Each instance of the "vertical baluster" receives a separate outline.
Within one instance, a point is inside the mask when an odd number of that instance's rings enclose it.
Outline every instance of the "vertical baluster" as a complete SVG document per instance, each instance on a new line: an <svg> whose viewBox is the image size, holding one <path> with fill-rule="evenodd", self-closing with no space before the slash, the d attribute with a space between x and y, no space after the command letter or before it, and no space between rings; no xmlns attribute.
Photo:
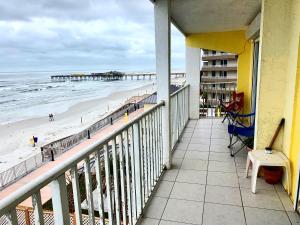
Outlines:
<svg viewBox="0 0 300 225"><path fill-rule="evenodd" d="M150 157L151 164L151 169L152 173L151 178L151 190L152 190L154 186L154 181L153 183L155 175L154 170L154 159L153 142L153 135L152 122L152 118L151 114L152 113L148 114L149 122L149 136L150 144L151 158Z"/></svg>
<svg viewBox="0 0 300 225"><path fill-rule="evenodd" d="M125 130L124 133L124 149L125 153L126 169L126 177L127 195L128 209L129 225L131 225L133 224L132 219L132 208L131 210L132 205L131 196L131 188L130 175L131 171L130 166L129 149L128 150L129 145L128 138L128 130Z"/></svg>
<svg viewBox="0 0 300 225"><path fill-rule="evenodd" d="M150 139L150 133L149 122L149 118L147 114L145 117L145 126L147 134L147 152L148 168L148 185L149 193L148 195L150 196L152 190L151 185L151 179L152 175L151 170L151 156Z"/></svg>
<svg viewBox="0 0 300 225"><path fill-rule="evenodd" d="M6 214L7 219L10 224L13 225L18 225L18 222L17 213L15 208L12 208L8 214Z"/></svg>
<svg viewBox="0 0 300 225"><path fill-rule="evenodd" d="M119 183L118 174L117 161L116 146L116 142L115 138L111 140L112 149L113 167L114 186L114 190L115 204L116 222L117 225L120 225L120 205L119 188Z"/></svg>
<svg viewBox="0 0 300 225"><path fill-rule="evenodd" d="M89 220L89 224L93 225L95 224L94 209L93 194L91 174L90 161L89 157L87 157L84 161L84 166L85 172L84 170L85 178L86 195L86 199L88 207Z"/></svg>
<svg viewBox="0 0 300 225"><path fill-rule="evenodd" d="M78 177L77 167L75 165L71 170L71 175L72 185L74 200L75 213L76 225L81 225L82 223L82 219L81 202L80 191Z"/></svg>
<svg viewBox="0 0 300 225"><path fill-rule="evenodd" d="M148 198L149 194L149 171L148 158L148 154L147 137L147 131L145 117L142 120L143 126L144 136L143 134L144 151L145 170L145 187L146 187L145 189L146 195Z"/></svg>
<svg viewBox="0 0 300 225"><path fill-rule="evenodd" d="M68 197L66 183L65 174L63 174L51 182L52 197L52 201L54 214L54 218L55 224L71 225L70 224L69 210L68 201Z"/></svg>
<svg viewBox="0 0 300 225"><path fill-rule="evenodd" d="M141 120L137 123L139 123L140 141L140 145L139 145L140 150L141 166L141 173L140 171L141 177L141 192L142 190L141 200L142 208L144 207L145 199L145 190L144 173L144 156L143 158L144 153L143 138L143 131L142 120Z"/></svg>
<svg viewBox="0 0 300 225"><path fill-rule="evenodd" d="M138 213L137 198L137 193L136 188L137 190L136 177L136 168L135 159L134 146L135 142L134 137L133 130L132 126L130 130L131 138L130 152L131 158L131 164L132 182L132 195L133 219L133 224L135 224L137 220L138 216L137 217Z"/></svg>
<svg viewBox="0 0 300 225"><path fill-rule="evenodd" d="M159 131L159 109L157 109L155 110L156 120L156 143L157 153L158 159L157 168L159 176L160 176L161 172L161 162L160 164L161 160L160 154L159 141L159 134L160 136Z"/></svg>
<svg viewBox="0 0 300 225"><path fill-rule="evenodd" d="M38 225L44 225L44 220L43 213L41 197L40 192L39 190L38 192L32 195L32 203L34 212L34 216L35 224Z"/></svg>
<svg viewBox="0 0 300 225"><path fill-rule="evenodd" d="M133 125L133 137L134 143L133 141L134 148L135 164L136 168L135 172L136 186L136 196L138 219L142 211L142 194L141 169L140 150L140 135L139 124L138 122Z"/></svg>
<svg viewBox="0 0 300 225"><path fill-rule="evenodd" d="M119 160L120 174L121 190L121 194L122 218L122 223L123 225L127 225L127 221L126 206L125 184L124 169L124 156L123 147L124 149L123 142L123 133L121 133L121 135L119 137L119 142L118 140L119 146Z"/></svg>
<svg viewBox="0 0 300 225"><path fill-rule="evenodd" d="M154 157L154 168L155 174L154 172L155 176L155 184L156 182L158 177L157 168L158 161L156 160L158 159L157 154L156 136L156 131L157 133L156 126L155 127L156 123L155 111L154 111L151 113L152 117L152 121L153 133L152 137L153 141Z"/></svg>
<svg viewBox="0 0 300 225"><path fill-rule="evenodd" d="M96 172L97 188L99 196L98 201L98 206L100 221L100 225L105 225L104 205L103 196L103 188L101 172L101 154L99 150L98 150L95 155L95 166Z"/></svg>
<svg viewBox="0 0 300 225"><path fill-rule="evenodd" d="M109 225L113 225L114 223L113 212L112 201L111 194L111 190L110 165L110 160L108 146L106 143L103 147L104 152L105 168L106 187L106 191L108 207L108 213Z"/></svg>

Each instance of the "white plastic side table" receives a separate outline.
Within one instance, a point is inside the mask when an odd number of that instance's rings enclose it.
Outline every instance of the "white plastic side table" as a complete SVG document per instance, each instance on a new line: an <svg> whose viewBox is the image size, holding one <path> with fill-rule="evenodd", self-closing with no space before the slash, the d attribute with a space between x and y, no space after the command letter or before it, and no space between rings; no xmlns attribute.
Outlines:
<svg viewBox="0 0 300 225"><path fill-rule="evenodd" d="M280 166L285 168L287 177L288 187L287 186L289 195L290 193L290 173L291 175L290 168L290 163L287 157L281 152L275 151L273 149L272 154L267 154L266 155L265 150L254 150L248 152L246 167L246 179L248 176L249 168L250 164L250 160L252 162L252 166L251 187L251 191L256 194L256 185L257 177L260 166Z"/></svg>

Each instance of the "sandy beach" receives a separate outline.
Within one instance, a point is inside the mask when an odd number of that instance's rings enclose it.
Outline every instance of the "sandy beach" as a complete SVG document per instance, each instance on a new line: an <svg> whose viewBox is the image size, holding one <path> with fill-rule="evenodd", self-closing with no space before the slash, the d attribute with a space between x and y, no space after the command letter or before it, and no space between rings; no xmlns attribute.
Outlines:
<svg viewBox="0 0 300 225"><path fill-rule="evenodd" d="M65 112L55 115L55 122L49 122L48 115L42 117L30 119L4 125L0 125L0 172L5 170L39 152L41 146L53 141L80 131L84 129L124 104L127 99L134 96L152 93L156 91L156 87L152 84L127 91L116 92L106 97L102 98L84 101L71 107ZM33 136L38 137L38 143L35 148L31 146L30 139Z"/></svg>

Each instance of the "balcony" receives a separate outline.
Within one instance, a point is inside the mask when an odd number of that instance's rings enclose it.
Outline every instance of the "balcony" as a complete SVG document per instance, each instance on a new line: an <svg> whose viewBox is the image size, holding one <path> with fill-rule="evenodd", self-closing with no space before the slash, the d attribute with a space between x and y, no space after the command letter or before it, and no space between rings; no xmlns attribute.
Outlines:
<svg viewBox="0 0 300 225"><path fill-rule="evenodd" d="M203 65L202 69L200 70L205 72L208 71L237 71L237 66L225 65Z"/></svg>
<svg viewBox="0 0 300 225"><path fill-rule="evenodd" d="M230 225L237 224L241 225L244 224L267 224L267 221L276 221L276 224L287 225L296 218L291 201L281 185L270 185L260 178L257 185L258 191L256 194L252 194L250 188L250 178L244 178L246 157L246 151L243 151L234 158L231 157L228 149L227 126L221 123L220 119L210 119L190 120L177 147L173 154L173 166L171 170L167 170L163 175L155 193L143 218L142 224L209 224L213 225L226 224Z"/></svg>
<svg viewBox="0 0 300 225"><path fill-rule="evenodd" d="M237 56L233 54L225 53L219 53L217 54L205 54L202 56L202 60L208 61L215 60L228 60L232 59L232 60L237 58Z"/></svg>
<svg viewBox="0 0 300 225"><path fill-rule="evenodd" d="M1 224L38 224L46 224L50 221L56 224L149 224L168 223L211 224L247 224L263 224L261 220L268 221L274 218L282 224L289 224L289 217L293 219L293 209L291 201L281 185L268 185L262 179L258 179L257 194L252 194L250 188L250 178L244 178L246 151L242 152L233 159L228 150L227 126L217 118L212 119L188 120L187 108L188 100L188 85L174 93L171 97L171 127L172 165L171 169L166 170L164 163L166 152L162 145L164 137L162 133L162 112L163 102L159 103L124 126L116 130L103 140L97 141L53 168L37 179L33 180L2 200L0 204ZM53 213L45 212L41 199L41 190L49 185L51 190ZM32 198L32 209L23 210L17 206L30 197ZM73 196L74 212L70 213L70 207L68 197L71 190ZM82 191L80 177L83 177L85 189L84 193L85 199L82 199ZM86 211L81 210L84 201ZM97 185L92 185L95 178Z"/></svg>
<svg viewBox="0 0 300 225"><path fill-rule="evenodd" d="M227 77L218 77L206 76L202 76L201 78L201 82L204 83L235 83L236 85L237 81L237 78Z"/></svg>

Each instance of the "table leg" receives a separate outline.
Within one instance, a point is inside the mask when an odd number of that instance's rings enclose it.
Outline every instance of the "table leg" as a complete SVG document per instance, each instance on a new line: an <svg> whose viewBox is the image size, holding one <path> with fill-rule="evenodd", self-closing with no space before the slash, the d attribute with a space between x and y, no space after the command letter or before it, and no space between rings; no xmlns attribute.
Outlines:
<svg viewBox="0 0 300 225"><path fill-rule="evenodd" d="M252 193L256 193L256 184L258 172L260 165L260 164L254 161L253 163L252 161L252 169L251 184L251 189Z"/></svg>

